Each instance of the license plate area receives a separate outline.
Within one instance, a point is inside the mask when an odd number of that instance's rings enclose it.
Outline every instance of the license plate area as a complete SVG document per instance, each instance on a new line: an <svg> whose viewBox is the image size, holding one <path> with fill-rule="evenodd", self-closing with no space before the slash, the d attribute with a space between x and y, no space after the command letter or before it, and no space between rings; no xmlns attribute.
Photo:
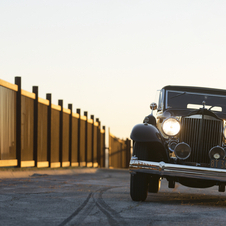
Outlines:
<svg viewBox="0 0 226 226"><path fill-rule="evenodd" d="M221 160L211 159L210 163L210 167L213 168L226 169L226 160Z"/></svg>

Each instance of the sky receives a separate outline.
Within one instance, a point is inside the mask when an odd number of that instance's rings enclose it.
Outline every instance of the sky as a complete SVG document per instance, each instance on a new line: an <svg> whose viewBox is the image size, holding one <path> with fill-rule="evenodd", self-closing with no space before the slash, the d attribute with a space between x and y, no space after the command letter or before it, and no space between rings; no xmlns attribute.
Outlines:
<svg viewBox="0 0 226 226"><path fill-rule="evenodd" d="M208 87L225 89L226 65L226 0L110 0L0 0L0 79L13 83L16 76L22 76L22 89L32 92L32 86L39 86L39 96L45 99L47 93L52 93L53 103L58 104L58 99L63 99L65 108L72 102L74 113L78 107L83 112L88 111L88 118L92 114L101 121L101 125L110 128L110 132L117 137L125 139L129 138L132 127L142 122L145 116L151 113L150 103L157 102L157 91L166 85L180 85Z"/></svg>

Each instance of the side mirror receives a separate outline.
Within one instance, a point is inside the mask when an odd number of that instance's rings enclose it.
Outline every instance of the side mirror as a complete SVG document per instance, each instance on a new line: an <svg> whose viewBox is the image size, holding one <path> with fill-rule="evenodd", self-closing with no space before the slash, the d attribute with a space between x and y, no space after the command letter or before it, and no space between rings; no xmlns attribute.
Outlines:
<svg viewBox="0 0 226 226"><path fill-rule="evenodd" d="M151 103L150 106L150 108L152 111L157 109L157 104L155 103Z"/></svg>

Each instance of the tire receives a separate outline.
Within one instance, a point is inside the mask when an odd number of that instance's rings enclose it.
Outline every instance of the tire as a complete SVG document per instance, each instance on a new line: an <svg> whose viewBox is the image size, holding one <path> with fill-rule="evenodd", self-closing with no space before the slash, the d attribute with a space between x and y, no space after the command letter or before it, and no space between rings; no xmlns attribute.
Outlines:
<svg viewBox="0 0 226 226"><path fill-rule="evenodd" d="M159 189L160 191L161 183L161 179L157 176L152 176L149 181L149 192L152 193L158 193Z"/></svg>
<svg viewBox="0 0 226 226"><path fill-rule="evenodd" d="M138 173L136 174L131 174L130 183L130 195L133 201L145 201L147 197L148 191L148 178L146 174L142 173Z"/></svg>
<svg viewBox="0 0 226 226"><path fill-rule="evenodd" d="M133 148L133 155L136 155L137 156L139 160L147 160L148 158L148 154L149 146L148 148L149 144L146 142L135 142Z"/></svg>

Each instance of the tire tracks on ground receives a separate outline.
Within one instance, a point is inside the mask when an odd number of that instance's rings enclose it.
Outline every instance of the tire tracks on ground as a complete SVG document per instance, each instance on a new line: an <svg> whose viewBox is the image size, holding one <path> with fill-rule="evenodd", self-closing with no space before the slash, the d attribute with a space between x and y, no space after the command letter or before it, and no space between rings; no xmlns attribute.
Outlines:
<svg viewBox="0 0 226 226"><path fill-rule="evenodd" d="M74 213L73 213L58 226L74 225L79 226L77 225L82 225L84 221L90 214L95 207L97 207L106 217L110 226L127 225L127 224L121 215L118 213L107 204L102 197L103 193L110 189L119 188L118 186L116 187L110 186L112 187L107 187L99 189L94 192L89 193L89 194L85 201L76 209Z"/></svg>
<svg viewBox="0 0 226 226"><path fill-rule="evenodd" d="M62 222L59 226L64 226L69 222L75 217L77 216L82 209L86 206L90 199L92 195L92 192L91 192L86 199L78 209L70 216Z"/></svg>
<svg viewBox="0 0 226 226"><path fill-rule="evenodd" d="M109 188L104 188L99 190L98 198L97 199L94 197L96 204L100 210L104 213L107 218L110 225L113 226L123 225L127 225L126 223L120 214L118 213L107 204L106 203L103 198L102 196L104 192L110 189L115 188L119 188L117 187L107 187Z"/></svg>

